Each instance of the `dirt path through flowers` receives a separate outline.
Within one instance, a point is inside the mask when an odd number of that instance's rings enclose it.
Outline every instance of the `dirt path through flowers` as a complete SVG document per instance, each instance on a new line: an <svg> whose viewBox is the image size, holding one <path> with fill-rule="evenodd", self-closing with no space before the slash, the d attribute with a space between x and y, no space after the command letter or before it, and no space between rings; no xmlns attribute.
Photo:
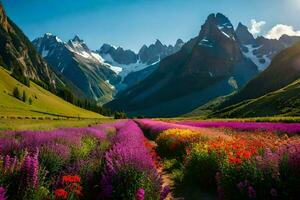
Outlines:
<svg viewBox="0 0 300 200"><path fill-rule="evenodd" d="M164 168L163 164L158 170L158 172L162 175L163 187L168 186L171 190L169 194L166 199L167 200L214 200L218 198L215 195L209 194L203 191L195 186L187 186L180 184L180 185L175 182L172 177L172 173L165 169ZM223 132L219 130L210 128L202 128L185 125L175 125L175 126L171 128L186 129L190 129L199 132L204 136L212 138L226 138L230 139L230 137ZM161 125L166 126L172 126L174 125L166 122L157 122ZM149 140L149 142L151 142L155 148L157 145L154 140Z"/></svg>

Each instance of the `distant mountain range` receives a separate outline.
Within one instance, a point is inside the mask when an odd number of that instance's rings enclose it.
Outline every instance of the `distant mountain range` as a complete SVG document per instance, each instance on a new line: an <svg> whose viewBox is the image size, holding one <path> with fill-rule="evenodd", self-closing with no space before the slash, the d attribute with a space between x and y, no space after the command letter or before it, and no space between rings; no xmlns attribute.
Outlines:
<svg viewBox="0 0 300 200"><path fill-rule="evenodd" d="M112 99L115 92L114 87L120 80L117 74L112 70L110 68L97 53L92 52L83 41L77 36L67 42L63 42L57 37L47 32L43 37L35 39L32 43L40 53L48 62L56 72L72 83L76 88L78 90L88 98L94 99L100 103L106 103Z"/></svg>
<svg viewBox="0 0 300 200"><path fill-rule="evenodd" d="M158 40L153 44L148 47L144 45L138 54L130 50L125 50L120 47L117 48L111 45L105 44L97 51L90 50L83 40L76 36L71 40L64 42L54 35L47 33L42 37L38 38L32 41L32 42L38 51L48 62L55 69L56 73L61 75L73 85L77 89L74 91L79 91L87 98L92 98L101 104L106 103L113 99L114 95L119 91L135 84L135 81L139 80L140 81L149 74L144 72L143 76L136 77L137 73L133 73L144 69L159 62L161 58L163 58L179 50L181 45L184 43L179 39L174 47L170 45L168 46L164 45Z"/></svg>
<svg viewBox="0 0 300 200"><path fill-rule="evenodd" d="M184 44L184 42L180 39L178 39L174 46L170 45L164 45L158 40L153 44L149 46L143 45L137 54L131 50L125 50L121 47L115 47L108 44L104 44L100 49L96 51L103 59L105 63L111 65L111 69L118 73L122 78L121 84L115 85L118 91L124 90L130 86L134 85L133 83L137 80L141 81L149 75L149 73L147 73L142 76L135 76L139 74L134 72L141 71L151 66L151 69L154 69L153 66L159 63L162 59L179 51ZM146 71L152 71L147 69Z"/></svg>

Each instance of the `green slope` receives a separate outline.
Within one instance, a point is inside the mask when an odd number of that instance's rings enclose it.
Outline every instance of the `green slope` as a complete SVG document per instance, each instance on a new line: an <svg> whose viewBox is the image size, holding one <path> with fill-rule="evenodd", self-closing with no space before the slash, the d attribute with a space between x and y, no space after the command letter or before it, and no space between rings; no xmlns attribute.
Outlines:
<svg viewBox="0 0 300 200"><path fill-rule="evenodd" d="M217 111L210 115L210 117L220 117L222 118L227 117L231 118L236 117L242 117L240 118L249 117L257 117L280 116L300 116L300 78L291 84L283 88L260 97L259 98L247 100L242 102L225 108Z"/></svg>
<svg viewBox="0 0 300 200"><path fill-rule="evenodd" d="M30 87L25 86L9 75L9 74L4 68L0 67L0 117L3 118L9 117L10 118L45 117L56 118L59 116L69 117L92 118L103 118L105 117L96 113L85 110L75 106L67 102L44 89L32 82L30 83ZM13 91L16 86L19 88L21 95L25 91L28 98L30 97L33 101L31 106L28 101L25 103L18 99L12 96Z"/></svg>
<svg viewBox="0 0 300 200"><path fill-rule="evenodd" d="M181 116L183 117L202 117L206 118L209 115L213 113L213 110L219 106L228 99L231 95L226 95L228 96L223 96L216 98L201 106L197 108L191 112L184 115Z"/></svg>
<svg viewBox="0 0 300 200"><path fill-rule="evenodd" d="M223 108L232 105L239 103L246 100L253 99L260 97L269 93L280 89L287 86L287 85L291 84L299 78L300 78L299 62L300 56L300 43L298 43L293 46L282 51L277 55L273 59L269 67L257 76L247 83L247 85L243 88L235 95L234 95L227 101L222 105Z"/></svg>

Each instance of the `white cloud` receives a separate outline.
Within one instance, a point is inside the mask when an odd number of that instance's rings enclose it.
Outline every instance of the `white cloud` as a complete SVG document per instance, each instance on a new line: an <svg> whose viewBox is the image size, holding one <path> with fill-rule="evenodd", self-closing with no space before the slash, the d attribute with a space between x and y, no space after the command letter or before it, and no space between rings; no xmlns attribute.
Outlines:
<svg viewBox="0 0 300 200"><path fill-rule="evenodd" d="M257 21L254 19L252 19L251 22L251 28L249 30L252 34L256 34L260 33L262 28L266 23L265 21Z"/></svg>
<svg viewBox="0 0 300 200"><path fill-rule="evenodd" d="M272 28L265 36L266 38L271 39L278 39L283 35L296 36L300 36L300 30L296 31L293 26L290 26L282 24L278 24Z"/></svg>

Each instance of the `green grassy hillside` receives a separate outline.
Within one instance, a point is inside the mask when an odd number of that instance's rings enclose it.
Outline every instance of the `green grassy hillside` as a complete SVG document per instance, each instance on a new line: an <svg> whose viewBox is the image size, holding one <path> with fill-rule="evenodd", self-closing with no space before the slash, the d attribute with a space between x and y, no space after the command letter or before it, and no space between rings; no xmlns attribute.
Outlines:
<svg viewBox="0 0 300 200"><path fill-rule="evenodd" d="M105 117L96 113L85 110L75 106L67 102L51 93L32 82L30 83L30 87L25 86L10 76L8 72L4 69L0 67L0 118L36 118L40 117L47 118L70 117L91 118L103 118ZM24 90L27 96L27 100L25 103L12 95L15 87L18 87L21 95ZM32 100L31 106L28 100L30 97Z"/></svg>
<svg viewBox="0 0 300 200"><path fill-rule="evenodd" d="M210 117L231 117L229 118L236 117L257 117L280 116L300 116L300 79L287 86L274 92L269 93L263 96L258 98L245 101L225 108L217 111L210 115Z"/></svg>

